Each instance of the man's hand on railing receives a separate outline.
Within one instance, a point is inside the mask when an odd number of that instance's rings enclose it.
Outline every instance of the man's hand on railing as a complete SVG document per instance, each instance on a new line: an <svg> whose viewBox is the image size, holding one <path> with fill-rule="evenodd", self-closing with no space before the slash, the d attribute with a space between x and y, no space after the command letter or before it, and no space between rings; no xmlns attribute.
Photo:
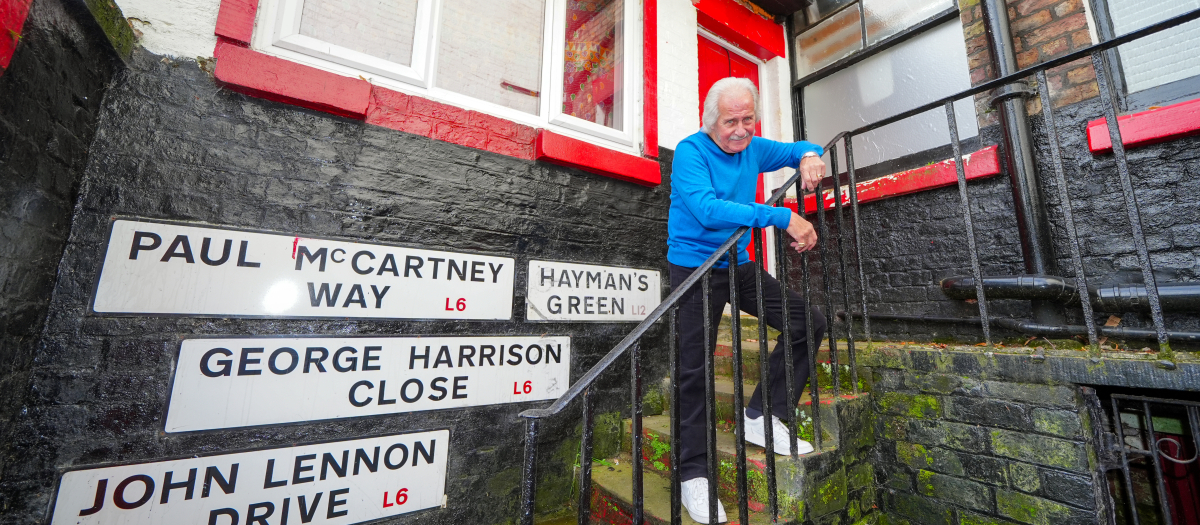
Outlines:
<svg viewBox="0 0 1200 525"><path fill-rule="evenodd" d="M816 247L817 235L812 225L806 220L795 213L792 213L791 219L786 231L796 241L791 243L791 246L799 252L803 252Z"/></svg>
<svg viewBox="0 0 1200 525"><path fill-rule="evenodd" d="M818 188L820 181L825 175L825 162L818 156L813 155L804 157L801 161L799 167L801 174L801 184L805 190L814 191Z"/></svg>

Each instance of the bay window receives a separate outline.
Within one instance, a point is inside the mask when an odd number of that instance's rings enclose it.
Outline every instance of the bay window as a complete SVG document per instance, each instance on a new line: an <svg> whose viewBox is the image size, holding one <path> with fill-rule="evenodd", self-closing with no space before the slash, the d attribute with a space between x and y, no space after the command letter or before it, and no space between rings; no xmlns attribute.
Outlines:
<svg viewBox="0 0 1200 525"><path fill-rule="evenodd" d="M638 3L624 0L262 0L251 47L269 54L350 77L359 77L386 88L485 113L538 128L544 128L612 149L636 153L640 127L634 113L639 97L636 69L640 64L640 35Z"/></svg>

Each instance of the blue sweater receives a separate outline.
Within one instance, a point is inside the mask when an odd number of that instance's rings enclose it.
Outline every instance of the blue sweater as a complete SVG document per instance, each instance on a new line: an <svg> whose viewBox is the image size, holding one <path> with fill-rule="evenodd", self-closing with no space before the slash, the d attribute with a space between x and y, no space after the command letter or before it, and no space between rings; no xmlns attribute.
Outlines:
<svg viewBox="0 0 1200 525"><path fill-rule="evenodd" d="M759 173L774 171L786 166L797 167L806 152L823 153L822 148L810 142L780 143L755 136L746 149L736 154L726 153L702 130L680 141L673 159L671 179L671 201L668 224L668 261L675 265L693 268L698 267L741 226L760 228L772 225L784 230L788 226L792 211L787 208L777 208L755 203L756 187ZM747 250L751 237L749 232L738 241L738 264L749 261ZM726 268L727 262L717 262L717 267Z"/></svg>

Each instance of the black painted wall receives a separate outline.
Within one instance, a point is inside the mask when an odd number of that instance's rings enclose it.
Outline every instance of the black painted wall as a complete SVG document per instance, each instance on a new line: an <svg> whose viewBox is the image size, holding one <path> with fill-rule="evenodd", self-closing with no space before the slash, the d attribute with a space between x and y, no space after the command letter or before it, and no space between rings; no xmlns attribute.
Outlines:
<svg viewBox="0 0 1200 525"><path fill-rule="evenodd" d="M530 258L664 269L668 183L651 189L565 168L519 160L221 90L194 61L176 62L138 50L105 99L46 322L45 339L37 354L27 412L19 421L15 457L0 487L4 523L36 523L47 516L53 488L62 468L118 462L142 462L215 451L259 448L448 427L452 434L448 481L449 508L387 521L391 523L503 523L517 518L524 422L516 414L537 404L515 404L251 429L168 435L161 432L170 376L181 338L202 335L252 335L548 334L572 336L572 383L625 335L635 324L524 324L525 269ZM112 216L159 218L353 240L502 255L518 259L512 322L435 322L104 317L87 314ZM543 426L539 505L563 503L573 489L568 479L577 450L578 409ZM614 370L602 383L601 412L628 406L628 370ZM650 377L666 376L659 328L645 345ZM669 171L670 153L664 151L664 171Z"/></svg>
<svg viewBox="0 0 1200 525"><path fill-rule="evenodd" d="M861 208L863 263L866 278L868 307L875 313L968 317L980 315L975 304L947 299L937 286L942 278L972 274L959 193L956 185L864 204ZM1086 146L1086 123L1103 115L1098 99L1092 99L1056 110L1058 137L1086 273L1090 286L1142 281L1113 155L1092 155ZM1129 150L1129 161L1151 258L1160 281L1197 281L1200 273L1200 138L1192 137ZM983 275L1023 275L1024 267L1008 174L968 183ZM1045 128L1040 114L1031 117L1042 191L1048 210L1059 276L1075 277L1071 249ZM982 330L969 324L872 322L872 335L895 340L982 340ZM1025 319L1033 317L1028 301L990 300L990 314ZM1096 312L1100 325L1112 314L1122 318L1123 327L1152 327L1149 312ZM1192 312L1167 312L1167 329L1197 330L1200 320ZM819 257L812 252L814 301L824 306ZM1000 143L999 130L995 126L981 130L983 146ZM834 310L843 310L840 274L833 273ZM852 262L848 266L855 310L859 301L857 271ZM1081 308L1066 307L1068 323L1083 325ZM993 329L994 338L1029 338L1015 333ZM1152 341L1129 341L1136 348L1158 346ZM830 212L830 232L838 232ZM848 226L852 217L847 207L845 219ZM792 268L799 268L799 261L793 257Z"/></svg>
<svg viewBox="0 0 1200 525"><path fill-rule="evenodd" d="M62 254L71 226L71 215L95 129L106 84L120 66L111 47L81 3L58 0L36 0L33 5L9 68L0 77L0 393L0 467L9 456L11 419L20 412ZM0 470L0 476L7 478L9 473Z"/></svg>

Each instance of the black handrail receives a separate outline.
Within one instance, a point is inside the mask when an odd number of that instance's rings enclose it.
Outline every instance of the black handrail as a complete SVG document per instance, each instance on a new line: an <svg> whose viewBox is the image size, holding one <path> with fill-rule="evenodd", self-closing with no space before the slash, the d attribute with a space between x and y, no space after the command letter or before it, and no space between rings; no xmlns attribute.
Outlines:
<svg viewBox="0 0 1200 525"><path fill-rule="evenodd" d="M653 324L659 320L705 275L722 259L726 258L729 251L743 235L752 228L743 226L717 248L711 256L663 301L616 346L592 367L561 396L548 407L525 410L518 416L532 419L543 418L559 413L585 390L613 363L645 334ZM799 170L764 203L772 207L785 197L787 189L795 185L802 173ZM843 137L842 133L826 146L826 150Z"/></svg>

